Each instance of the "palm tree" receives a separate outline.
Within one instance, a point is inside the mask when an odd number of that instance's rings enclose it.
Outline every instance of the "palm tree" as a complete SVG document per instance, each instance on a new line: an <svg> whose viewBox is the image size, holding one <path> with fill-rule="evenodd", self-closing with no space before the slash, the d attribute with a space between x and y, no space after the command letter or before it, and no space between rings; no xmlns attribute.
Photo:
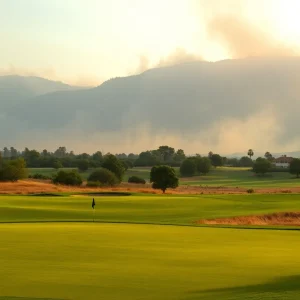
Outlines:
<svg viewBox="0 0 300 300"><path fill-rule="evenodd" d="M251 149L249 149L247 154L250 158L251 159L254 154L253 150Z"/></svg>
<svg viewBox="0 0 300 300"><path fill-rule="evenodd" d="M274 160L273 159L273 158L272 154L268 151L267 151L264 156L265 156L266 159L270 161Z"/></svg>

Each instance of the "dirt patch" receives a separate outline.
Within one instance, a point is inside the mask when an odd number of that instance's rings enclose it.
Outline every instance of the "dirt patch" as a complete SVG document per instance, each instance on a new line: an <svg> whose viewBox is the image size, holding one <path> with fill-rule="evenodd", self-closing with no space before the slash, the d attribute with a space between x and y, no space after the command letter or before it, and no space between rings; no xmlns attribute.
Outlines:
<svg viewBox="0 0 300 300"><path fill-rule="evenodd" d="M227 218L209 219L200 220L195 223L199 224L220 225L272 225L295 226L300 226L300 212L282 212L280 213L275 213L263 215L253 216L243 216Z"/></svg>

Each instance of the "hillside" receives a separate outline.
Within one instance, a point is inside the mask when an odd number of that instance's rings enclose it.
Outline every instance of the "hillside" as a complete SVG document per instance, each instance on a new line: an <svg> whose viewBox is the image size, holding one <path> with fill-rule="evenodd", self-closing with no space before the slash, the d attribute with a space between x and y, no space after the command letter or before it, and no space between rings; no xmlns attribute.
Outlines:
<svg viewBox="0 0 300 300"><path fill-rule="evenodd" d="M6 124L12 124L12 130L19 138L19 144L24 144L24 139L29 142L33 134L40 139L40 143L35 141L34 145L42 147L46 143L42 139L47 133L47 143L63 143L76 150L92 151L104 147L108 151L139 151L165 142L193 153L198 152L203 153L208 149L225 153L241 152L249 148L278 152L300 148L297 129L300 91L300 57L295 57L286 58L253 58L238 60L227 60L214 63L206 62L193 62L169 67L153 69L136 76L112 79L93 89L50 93L33 97L30 101L21 103L16 107L8 111L5 117ZM7 132L0 130L0 137L3 142L8 140Z"/></svg>
<svg viewBox="0 0 300 300"><path fill-rule="evenodd" d="M69 91L74 90L79 88L68 85L61 82L53 81L37 77L28 77L13 75L8 76L0 76L0 98L1 110L3 114L4 109L11 107L12 104L16 105L16 104L20 105L24 99L29 99L41 95L49 93L60 91Z"/></svg>

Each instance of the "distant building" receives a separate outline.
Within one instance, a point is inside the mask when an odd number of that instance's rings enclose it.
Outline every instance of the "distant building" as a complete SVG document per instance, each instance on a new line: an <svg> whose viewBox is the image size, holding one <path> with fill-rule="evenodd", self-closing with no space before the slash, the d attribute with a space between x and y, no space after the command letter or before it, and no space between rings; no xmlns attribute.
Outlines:
<svg viewBox="0 0 300 300"><path fill-rule="evenodd" d="M278 158L274 159L273 163L274 163L276 167L281 168L288 168L290 164L290 163L293 159L293 157L288 157L285 155L282 156Z"/></svg>

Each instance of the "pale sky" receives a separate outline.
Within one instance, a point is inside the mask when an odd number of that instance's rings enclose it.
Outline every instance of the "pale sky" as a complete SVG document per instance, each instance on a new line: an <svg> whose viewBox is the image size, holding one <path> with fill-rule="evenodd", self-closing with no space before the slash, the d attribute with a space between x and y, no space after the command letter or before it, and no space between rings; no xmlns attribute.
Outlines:
<svg viewBox="0 0 300 300"><path fill-rule="evenodd" d="M148 0L0 0L0 75L10 74L33 75L63 81L67 83L81 85L96 85L112 77L134 74L157 65L162 61L175 60L180 56L178 61L201 58L212 61L245 56L250 54L263 55L298 52L300 45L300 0Z"/></svg>

